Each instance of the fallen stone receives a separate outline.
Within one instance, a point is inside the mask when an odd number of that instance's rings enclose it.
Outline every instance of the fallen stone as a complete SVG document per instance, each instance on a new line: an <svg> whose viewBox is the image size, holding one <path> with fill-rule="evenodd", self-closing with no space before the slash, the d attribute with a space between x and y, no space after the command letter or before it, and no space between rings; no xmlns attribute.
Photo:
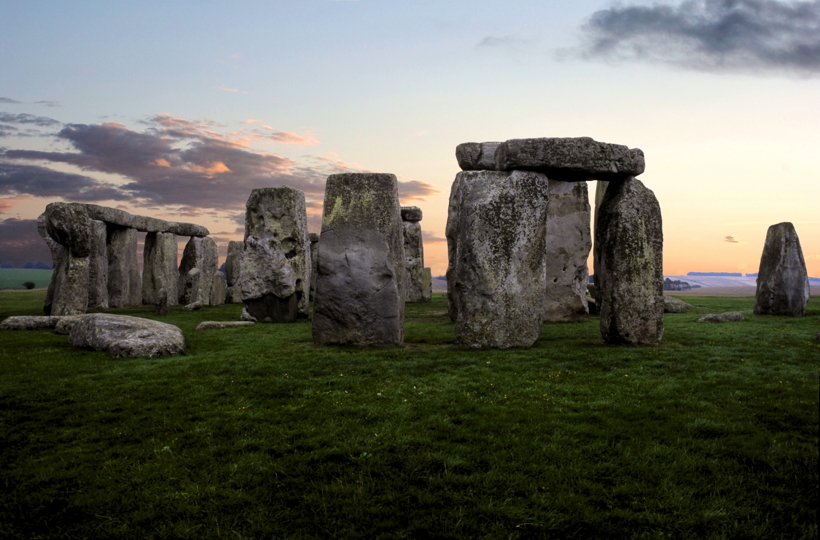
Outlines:
<svg viewBox="0 0 820 540"><path fill-rule="evenodd" d="M192 311L201 310L203 306L202 302L198 301L184 305L183 309L190 311Z"/></svg>
<svg viewBox="0 0 820 540"><path fill-rule="evenodd" d="M326 183L313 319L313 336L315 344L395 345L403 342L405 285L403 232L396 175L390 174L365 173L331 174Z"/></svg>
<svg viewBox="0 0 820 540"><path fill-rule="evenodd" d="M255 324L254 322L246 321L202 321L195 329L195 331L211 329L218 329L230 327L251 326Z"/></svg>
<svg viewBox="0 0 820 540"><path fill-rule="evenodd" d="M215 241L208 237L191 237L184 249L179 268L179 283L178 288L179 300L181 304L187 304L199 302L203 305L210 305L212 283L218 271L218 251Z"/></svg>
<svg viewBox="0 0 820 540"><path fill-rule="evenodd" d="M0 329L9 330L31 330L54 329L58 322L64 317L56 316L12 316L5 319L0 325Z"/></svg>
<svg viewBox="0 0 820 540"><path fill-rule="evenodd" d="M587 265L592 244L590 228L590 207L588 199L588 190L586 182L565 182L549 179L549 200L547 208L546 267L546 295L544 321L562 321L585 320L588 313L588 303L586 298L589 273Z"/></svg>
<svg viewBox="0 0 820 540"><path fill-rule="evenodd" d="M156 232L158 233L148 233L145 238L143 252L142 301L146 304L155 306L158 302L160 289L165 291L168 305L177 305L179 296L178 292L179 270L177 263L178 257L178 247L176 234L171 233Z"/></svg>
<svg viewBox="0 0 820 540"><path fill-rule="evenodd" d="M685 313L687 308L692 308L695 307L679 299L667 296L664 296L663 300L664 302L664 313Z"/></svg>
<svg viewBox="0 0 820 540"><path fill-rule="evenodd" d="M501 172L497 171L465 171L457 174L451 191L446 232L449 256L447 283L450 312L455 322L455 345L473 348L531 347L539 338L544 312L546 285L545 281L547 208L549 193L548 178L543 174L524 171Z"/></svg>
<svg viewBox="0 0 820 540"><path fill-rule="evenodd" d="M242 300L250 314L261 322L288 322L309 314L310 260L310 249L304 193L288 186L253 189L246 205L246 218L244 247L242 256L240 281L242 293Z"/></svg>
<svg viewBox="0 0 820 540"><path fill-rule="evenodd" d="M108 260L108 279L109 307L116 307L137 306L142 304L142 297L141 277L137 260L137 250L138 242L136 229L109 225L107 238Z"/></svg>
<svg viewBox="0 0 820 540"><path fill-rule="evenodd" d="M784 222L769 227L762 253L758 276L754 308L754 313L758 315L771 315L800 317L804 316L810 293L810 286L806 266L799 239L792 223Z"/></svg>
<svg viewBox="0 0 820 540"><path fill-rule="evenodd" d="M68 316L63 316L59 317L57 323L54 328L55 333L61 335L69 335L71 329L80 319L84 314L80 315Z"/></svg>
<svg viewBox="0 0 820 540"><path fill-rule="evenodd" d="M480 143L470 142L460 144L456 148L456 157L460 168L465 171L474 170L496 170L495 153L501 142L484 142Z"/></svg>
<svg viewBox="0 0 820 540"><path fill-rule="evenodd" d="M639 149L631 149L626 146L599 142L587 137L578 138L548 138L512 139L500 144L495 153L495 168L502 171L519 170L528 170L544 173L552 180L568 181L605 180L622 180L626 178L639 175L644 172L645 164L643 152Z"/></svg>
<svg viewBox="0 0 820 540"><path fill-rule="evenodd" d="M660 206L652 191L634 177L618 182L610 182L597 212L595 236L595 279L599 305L601 334L606 343L658 343L662 338L664 329L663 312L664 308L663 281L663 236Z"/></svg>
<svg viewBox="0 0 820 540"><path fill-rule="evenodd" d="M90 348L99 351L103 351L114 357L120 358L129 357L157 357L183 354L185 350L185 342L182 332L175 326L157 321L121 315L103 314L88 314L80 317L71 326L69 333L69 342L76 347Z"/></svg>
<svg viewBox="0 0 820 540"><path fill-rule="evenodd" d="M726 312L721 314L708 314L701 317L697 319L697 322L712 322L716 323L727 322L738 322L746 320L744 316L741 312Z"/></svg>

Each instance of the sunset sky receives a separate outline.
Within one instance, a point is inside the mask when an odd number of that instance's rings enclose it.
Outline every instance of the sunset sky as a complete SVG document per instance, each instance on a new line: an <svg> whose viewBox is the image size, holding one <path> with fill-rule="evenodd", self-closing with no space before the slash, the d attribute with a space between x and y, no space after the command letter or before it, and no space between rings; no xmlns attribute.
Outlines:
<svg viewBox="0 0 820 540"><path fill-rule="evenodd" d="M0 261L51 260L33 222L50 201L78 201L120 207L132 213L206 225L224 253L229 240L243 239L245 203L252 188L289 185L306 192L311 232L319 232L325 178L331 173L351 171L390 172L399 178L402 203L422 207L426 265L443 275L447 262L444 232L450 187L458 168L454 152L458 143L532 137L586 137L643 149L647 171L638 178L657 195L664 217L664 273L672 275L695 271L756 272L768 226L790 220L799 234L810 276L820 276L820 3L764 0L573 1L311 0L210 2L37 1L11 0L0 3Z"/></svg>

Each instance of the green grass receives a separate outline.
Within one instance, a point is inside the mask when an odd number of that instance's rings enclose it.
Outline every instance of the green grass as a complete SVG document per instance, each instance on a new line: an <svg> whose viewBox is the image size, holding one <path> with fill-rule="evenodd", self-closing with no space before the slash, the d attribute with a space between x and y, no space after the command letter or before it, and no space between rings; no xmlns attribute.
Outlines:
<svg viewBox="0 0 820 540"><path fill-rule="evenodd" d="M5 269L0 269L0 289L25 289L24 282L29 281L34 282L37 288L43 288L48 287L52 274L53 270L25 269Z"/></svg>
<svg viewBox="0 0 820 540"><path fill-rule="evenodd" d="M598 322L545 324L540 341L531 349L472 351L452 347L453 327L446 316L446 300L437 294L433 304L408 304L405 346L392 348L315 347L308 322L193 332L201 320L237 320L241 307L233 305L187 312L177 308L161 320L180 326L188 342L188 354L175 358L114 360L101 353L71 348L66 338L47 331L0 333L0 538L714 538L817 538L818 388L820 299L813 297L807 317L798 319L753 316L753 298L685 298L700 307L685 314L667 315L664 342L656 346L606 346L599 337ZM0 319L12 314L40 314L44 291L0 293ZM743 311L746 322L721 324L695 323L698 314L730 310ZM151 306L114 312L154 318Z"/></svg>

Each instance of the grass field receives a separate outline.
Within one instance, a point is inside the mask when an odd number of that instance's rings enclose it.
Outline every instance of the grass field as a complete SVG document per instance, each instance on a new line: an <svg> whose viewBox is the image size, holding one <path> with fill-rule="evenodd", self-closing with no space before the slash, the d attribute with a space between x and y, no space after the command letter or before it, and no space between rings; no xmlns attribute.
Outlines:
<svg viewBox="0 0 820 540"><path fill-rule="evenodd" d="M188 342L188 354L175 358L114 360L101 353L71 348L66 337L44 331L0 333L0 538L474 538L817 539L818 469L818 422L820 298L812 298L808 315L800 319L752 316L753 298L685 298L701 308L667 316L663 343L656 346L607 346L601 341L595 316L584 323L547 324L533 349L472 351L455 348L444 297L437 295L432 304L408 304L405 346L390 348L315 347L308 322L194 332L201 320L237 320L241 307L232 305L187 312L177 308L161 320L180 326ZM0 316L41 313L44 291L0 292ZM700 313L741 310L748 321L722 324L696 323ZM114 311L155 319L150 307Z"/></svg>
<svg viewBox="0 0 820 540"><path fill-rule="evenodd" d="M52 274L53 270L18 269L20 268L10 269L0 269L0 289L25 289L24 282L29 281L34 282L37 288L41 288L48 287Z"/></svg>

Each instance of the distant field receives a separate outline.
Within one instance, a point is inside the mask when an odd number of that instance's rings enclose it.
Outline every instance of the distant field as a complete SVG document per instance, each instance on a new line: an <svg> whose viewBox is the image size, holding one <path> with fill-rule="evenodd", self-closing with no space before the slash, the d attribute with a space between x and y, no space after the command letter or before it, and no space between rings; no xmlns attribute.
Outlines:
<svg viewBox="0 0 820 540"><path fill-rule="evenodd" d="M48 287L53 271L54 270L22 269L0 269L0 289L25 289L23 283L27 281L35 282L36 288Z"/></svg>

